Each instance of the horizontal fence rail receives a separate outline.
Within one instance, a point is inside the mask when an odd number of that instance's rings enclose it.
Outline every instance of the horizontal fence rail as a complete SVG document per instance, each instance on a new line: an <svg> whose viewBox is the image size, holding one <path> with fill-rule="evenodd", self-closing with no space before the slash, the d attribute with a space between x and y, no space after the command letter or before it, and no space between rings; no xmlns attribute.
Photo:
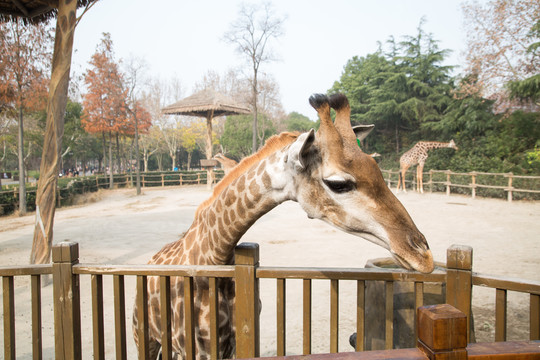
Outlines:
<svg viewBox="0 0 540 360"><path fill-rule="evenodd" d="M477 196L502 198L506 197L509 202L515 199L523 199L540 200L540 176L533 176L515 175L512 173L496 173L476 172L460 173L447 170L430 170L424 173L424 186L429 188L429 192L445 192L449 196L452 192L456 193L469 194L473 199ZM386 181L389 187L396 187L399 179L399 170L381 170ZM416 179L413 172L408 172L405 177L405 186L415 188L416 184Z"/></svg>
<svg viewBox="0 0 540 360"><path fill-rule="evenodd" d="M110 188L110 176L101 174L95 175L82 177L64 178L61 183L57 186L56 203L57 207L71 204L75 195L79 195L98 191L100 189L106 189ZM148 173L141 173L141 187L146 188L174 186L199 185L207 183L207 171L199 171L187 173L182 172ZM18 206L19 192L19 187L14 185L8 190L0 190L0 216L9 214L15 211ZM115 188L135 187L136 183L136 179L135 174L114 174L113 184ZM35 211L35 199L37 190L34 188L28 188L26 195L28 210ZM214 175L213 182L216 183L222 179L224 175L223 171L214 171Z"/></svg>
<svg viewBox="0 0 540 360"><path fill-rule="evenodd" d="M33 359L43 358L42 312L41 287L43 277L52 276L54 302L55 359L82 359L81 318L81 278L89 279L91 298L91 341L93 358L104 359L106 355L105 339L112 336L105 331L106 325L114 324L114 348L117 359L134 358L127 351L127 342L132 342L130 326L126 327L126 320L132 316L126 313L126 300L130 303L136 299L126 298L126 278L134 279L138 290L139 358L144 358L148 354L149 336L146 287L149 277L159 277L163 359L173 359L170 278L183 277L185 299L184 306L185 347L186 358L195 359L194 280L201 277L208 279L210 313L211 359L217 359L219 353L218 330L218 278L234 278L236 286L236 328L243 330L237 332L236 358L260 357L259 280L275 280L276 298L276 316L275 355L284 356L288 354L286 331L287 315L293 310L286 307L289 282L301 282L302 354L312 354L313 312L314 295L313 282L327 282L328 286L330 328L328 334L329 344L328 353L343 351L339 346L341 322L339 306L343 301L340 290L343 283L356 285L355 314L356 331L354 347L357 351L373 349L368 341L368 327L371 323L369 303L373 286L378 283L382 285L377 291L376 301L382 310L382 340L384 349L396 348L396 335L403 329L397 326L395 311L399 307L395 302L404 284L411 284L411 309L427 305L428 287L434 284L445 285L445 295L441 300L461 311L472 331L472 287L476 286L494 289L495 305L495 341L506 341L508 292L526 293L530 296L529 340L540 340L540 282L474 273L472 269L472 249L464 246L454 246L448 249L446 267L439 268L429 275L399 269L371 268L362 269L269 267L259 266L258 245L246 243L236 247L236 265L220 266L99 265L78 263L78 243L63 242L53 247L53 265L1 266L3 299L4 359L16 359L16 324L15 307L19 306L14 285L14 277L30 277ZM113 304L113 317L106 317L104 278L112 280ZM417 313L413 310L413 326L409 335L414 339L420 330L416 327ZM468 333L468 342L474 342L474 332Z"/></svg>

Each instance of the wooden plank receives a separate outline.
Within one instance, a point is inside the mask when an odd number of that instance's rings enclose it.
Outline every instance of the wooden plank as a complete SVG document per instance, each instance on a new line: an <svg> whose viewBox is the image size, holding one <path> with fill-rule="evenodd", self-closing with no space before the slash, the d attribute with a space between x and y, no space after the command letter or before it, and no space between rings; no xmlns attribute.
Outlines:
<svg viewBox="0 0 540 360"><path fill-rule="evenodd" d="M312 280L308 279L304 279L303 282L303 354L306 355L311 354L312 328L311 324L312 320Z"/></svg>
<svg viewBox="0 0 540 360"><path fill-rule="evenodd" d="M424 283L420 282L415 282L414 286L415 302L415 309L417 309L422 306L424 305L423 296L424 298ZM414 311L414 324L415 338L418 338L418 326L417 311Z"/></svg>
<svg viewBox="0 0 540 360"><path fill-rule="evenodd" d="M8 360L12 360L16 359L15 344L15 315L14 292L14 280L13 276L3 276L2 280L3 282L3 311L4 333L4 359Z"/></svg>
<svg viewBox="0 0 540 360"><path fill-rule="evenodd" d="M216 265L209 266L181 265L120 265L78 264L73 267L73 274L81 274L124 275L132 275L136 276L140 275L149 276L182 276L205 277L226 277L230 278L234 277L235 270L234 266Z"/></svg>
<svg viewBox="0 0 540 360"><path fill-rule="evenodd" d="M325 268L287 267L259 267L257 270L257 279L266 278L273 279L277 278L294 279L349 280L367 280L390 281L416 281L441 283L446 281L446 273L439 271L427 274L398 269L389 269L371 268L363 269L341 268Z"/></svg>
<svg viewBox="0 0 540 360"><path fill-rule="evenodd" d="M211 360L216 360L219 356L219 328L218 330L219 322L218 299L218 286L217 288L218 281L214 276L209 279L209 295L210 317L210 350L211 348L210 356Z"/></svg>
<svg viewBox="0 0 540 360"><path fill-rule="evenodd" d="M102 275L91 275L92 301L93 345L93 355L95 359L105 359L104 332L104 320L103 297L103 279Z"/></svg>
<svg viewBox="0 0 540 360"><path fill-rule="evenodd" d="M149 358L149 342L148 319L148 303L147 280L147 276L142 275L137 277L137 296L136 300L137 304L137 317L138 326L137 330L138 334L138 354L139 360L144 360Z"/></svg>
<svg viewBox="0 0 540 360"><path fill-rule="evenodd" d="M428 360L428 358L419 348L413 348L409 349L385 350L360 352L349 352L322 354L313 354L307 357L303 355L273 357L253 358L250 360L327 360L380 360L384 359L415 360Z"/></svg>
<svg viewBox="0 0 540 360"><path fill-rule="evenodd" d="M185 359L190 360L195 359L195 339L194 296L194 289L193 278L185 276L183 279L184 293L184 318L185 340Z"/></svg>
<svg viewBox="0 0 540 360"><path fill-rule="evenodd" d="M540 295L532 294L530 296L530 340L540 340Z"/></svg>
<svg viewBox="0 0 540 360"><path fill-rule="evenodd" d="M277 341L277 356L285 356L286 346L286 284L285 279L277 279L277 287L276 312L277 316L276 323L277 335L276 333Z"/></svg>
<svg viewBox="0 0 540 360"><path fill-rule="evenodd" d="M514 341L510 342L477 343L468 344L467 348L468 354L468 359L473 360L490 360L494 359L501 360L535 360L540 359L540 347L537 341Z"/></svg>
<svg viewBox="0 0 540 360"><path fill-rule="evenodd" d="M394 288L393 290L394 283L391 281L387 281L385 284L385 349L393 349L393 302L394 304L393 298Z"/></svg>
<svg viewBox="0 0 540 360"><path fill-rule="evenodd" d="M365 344L364 340L365 336L365 293L366 289L365 282L366 281L360 280L357 283L357 303L356 308L357 315L356 324L357 322L356 331L356 342L355 351L365 351Z"/></svg>
<svg viewBox="0 0 540 360"><path fill-rule="evenodd" d="M170 277L166 276L160 276L160 304L161 332L162 360L173 360L172 351L172 337L171 326L172 322L171 313L171 288Z"/></svg>
<svg viewBox="0 0 540 360"><path fill-rule="evenodd" d="M472 287L472 257L473 251L470 246L454 245L447 249L447 277L446 302L464 313L467 317L467 322L469 325L467 341L470 342L472 324L471 315Z"/></svg>
<svg viewBox="0 0 540 360"><path fill-rule="evenodd" d="M32 313L32 352L34 360L41 360L43 355L42 348L42 332L41 293L41 275L31 275Z"/></svg>
<svg viewBox="0 0 540 360"><path fill-rule="evenodd" d="M55 359L60 360L69 359L73 359L77 360L82 358L80 306L80 292L79 277L73 274L73 265L78 262L78 244L70 242L62 242L52 247L53 273L54 320L55 334Z"/></svg>
<svg viewBox="0 0 540 360"><path fill-rule="evenodd" d="M38 265L34 265L12 266L0 266L0 276L16 276L35 275L39 275L52 274L52 264L40 264Z"/></svg>
<svg viewBox="0 0 540 360"><path fill-rule="evenodd" d="M473 280L473 285L494 288L507 289L505 290L513 291L529 293L534 293L540 295L540 281L528 280L517 278L495 275L490 275L475 273L473 273L472 282Z"/></svg>
<svg viewBox="0 0 540 360"><path fill-rule="evenodd" d="M113 275L114 300L115 334L115 340L116 360L127 360L126 326L125 301L125 290L124 275Z"/></svg>
<svg viewBox="0 0 540 360"><path fill-rule="evenodd" d="M330 281L331 286L330 293L330 353L337 353L339 350L338 342L339 340L339 281L334 279Z"/></svg>
<svg viewBox="0 0 540 360"><path fill-rule="evenodd" d="M507 314L507 291L503 289L496 289L495 314L495 341L499 342L502 341L506 341L506 336Z"/></svg>
<svg viewBox="0 0 540 360"><path fill-rule="evenodd" d="M260 353L260 346L259 297L259 286L256 273L259 262L259 249L258 244L250 243L242 243L235 248L235 270L236 298L235 307L236 327L237 331L236 336L236 358L258 357Z"/></svg>

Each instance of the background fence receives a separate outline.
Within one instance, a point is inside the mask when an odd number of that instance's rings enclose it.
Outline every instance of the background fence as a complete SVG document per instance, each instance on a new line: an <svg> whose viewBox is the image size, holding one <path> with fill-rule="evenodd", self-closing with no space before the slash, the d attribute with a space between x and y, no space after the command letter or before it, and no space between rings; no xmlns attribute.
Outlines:
<svg viewBox="0 0 540 360"><path fill-rule="evenodd" d="M100 189L109 189L110 180L108 175L94 175L92 176L64 178L59 179L57 190L57 207L71 205L77 195L98 191ZM141 174L141 187L157 187L172 186L195 185L206 184L207 178L207 171L195 171L193 172L153 172ZM17 184L3 186L4 190L0 191L0 215L7 215L13 213L18 207L19 188ZM119 188L134 187L136 183L136 179L135 174L113 174L113 184L114 188ZM28 185L26 194L27 204L28 211L35 211L36 183ZM220 181L224 174L223 171L214 171L214 182Z"/></svg>
<svg viewBox="0 0 540 360"><path fill-rule="evenodd" d="M424 191L435 192L445 192L448 196L452 193L470 195L473 199L477 196L481 197L498 198L505 198L509 201L516 200L540 200L540 176L529 176L515 175L512 173L491 173L479 172L459 173L448 170L430 170L424 173L423 181ZM384 178L389 187L396 188L399 178L399 170L382 170ZM405 177L405 184L408 189L415 189L416 183L415 172L409 171Z"/></svg>

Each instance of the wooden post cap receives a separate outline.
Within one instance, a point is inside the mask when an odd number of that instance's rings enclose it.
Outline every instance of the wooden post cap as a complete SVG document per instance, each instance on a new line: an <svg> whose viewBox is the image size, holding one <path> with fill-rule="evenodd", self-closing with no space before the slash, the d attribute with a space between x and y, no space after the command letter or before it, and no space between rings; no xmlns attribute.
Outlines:
<svg viewBox="0 0 540 360"><path fill-rule="evenodd" d="M473 251L472 247L464 245L453 245L447 249L447 267L453 269L472 270L472 255Z"/></svg>
<svg viewBox="0 0 540 360"><path fill-rule="evenodd" d="M71 263L78 262L79 254L79 247L78 243L74 242L67 241L63 241L53 246L52 251L52 261L56 263L60 263L64 262Z"/></svg>
<svg viewBox="0 0 540 360"><path fill-rule="evenodd" d="M464 349L467 347L467 318L465 314L452 306L448 304L440 304L438 305L425 306L418 308L418 340L430 349L436 352L442 350L447 351L451 350Z"/></svg>
<svg viewBox="0 0 540 360"><path fill-rule="evenodd" d="M245 242L247 243L242 243L236 246L235 251L235 265L253 265L258 264L259 260L259 245L256 243Z"/></svg>

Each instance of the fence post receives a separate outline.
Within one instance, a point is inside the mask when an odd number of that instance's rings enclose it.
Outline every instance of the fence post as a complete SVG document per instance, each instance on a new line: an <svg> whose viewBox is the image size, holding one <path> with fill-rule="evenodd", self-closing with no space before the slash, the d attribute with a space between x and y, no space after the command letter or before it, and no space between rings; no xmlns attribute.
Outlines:
<svg viewBox="0 0 540 360"><path fill-rule="evenodd" d="M417 326L418 330L417 347L426 354L428 359L442 359L467 360L467 319L465 314L454 307L447 304L434 305L419 307L417 311Z"/></svg>
<svg viewBox="0 0 540 360"><path fill-rule="evenodd" d="M433 171L431 168L429 171L429 181L430 191L430 195L433 191Z"/></svg>
<svg viewBox="0 0 540 360"><path fill-rule="evenodd" d="M471 177L472 194L472 198L475 199L476 195L476 178L477 172L472 172L470 173Z"/></svg>
<svg viewBox="0 0 540 360"><path fill-rule="evenodd" d="M474 342L474 323L472 317L471 305L472 297L472 247L461 245L452 245L447 251L447 264L446 303L451 305L461 311L466 315L469 326L467 333L467 342Z"/></svg>
<svg viewBox="0 0 540 360"><path fill-rule="evenodd" d="M165 176L162 172L161 176L162 180L162 187L166 186L165 185L164 182L164 176Z"/></svg>
<svg viewBox="0 0 540 360"><path fill-rule="evenodd" d="M197 184L200 185L200 173L197 173Z"/></svg>
<svg viewBox="0 0 540 360"><path fill-rule="evenodd" d="M235 309L236 323L236 358L252 358L260 356L259 299L259 282L256 276L256 270L259 264L259 245L255 243L242 243L235 248L235 273L236 295Z"/></svg>
<svg viewBox="0 0 540 360"><path fill-rule="evenodd" d="M145 176L143 173L142 178L142 186L144 189L145 185Z"/></svg>
<svg viewBox="0 0 540 360"><path fill-rule="evenodd" d="M183 174L181 173L179 174L180 178L180 186L184 185L183 184Z"/></svg>
<svg viewBox="0 0 540 360"><path fill-rule="evenodd" d="M62 242L52 247L52 260L54 304L55 349L55 358L58 360L81 359L81 330L80 307L80 299L79 276L72 273L72 269L73 265L78 263L79 252L77 243L71 242Z"/></svg>
<svg viewBox="0 0 540 360"><path fill-rule="evenodd" d="M512 185L513 177L513 173L511 172L506 175L508 178L508 201L511 202L512 202L512 194L513 196L512 189L513 189Z"/></svg>
<svg viewBox="0 0 540 360"><path fill-rule="evenodd" d="M447 179L446 184L446 195L449 196L450 194L450 183L451 185L450 178L451 172L450 170L446 170Z"/></svg>

